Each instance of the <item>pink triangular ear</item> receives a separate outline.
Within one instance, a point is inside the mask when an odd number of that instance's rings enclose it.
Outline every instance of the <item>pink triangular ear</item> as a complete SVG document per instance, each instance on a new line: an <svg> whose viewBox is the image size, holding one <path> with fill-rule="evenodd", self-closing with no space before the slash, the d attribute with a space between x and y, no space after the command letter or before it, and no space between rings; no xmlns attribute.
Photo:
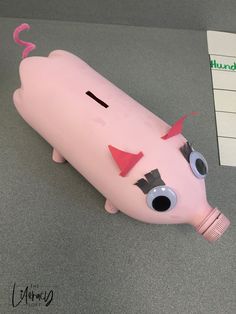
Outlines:
<svg viewBox="0 0 236 314"><path fill-rule="evenodd" d="M113 158L121 171L120 174L120 176L125 176L143 156L143 153L141 152L137 153L139 154L128 153L130 152L125 152L111 145L108 145L108 147L111 153Z"/></svg>
<svg viewBox="0 0 236 314"><path fill-rule="evenodd" d="M163 136L161 138L165 140L170 138L181 133L183 129L183 126L185 119L191 115L196 115L199 113L197 112L191 112L188 116L187 114L183 116L178 120L177 120L167 133Z"/></svg>

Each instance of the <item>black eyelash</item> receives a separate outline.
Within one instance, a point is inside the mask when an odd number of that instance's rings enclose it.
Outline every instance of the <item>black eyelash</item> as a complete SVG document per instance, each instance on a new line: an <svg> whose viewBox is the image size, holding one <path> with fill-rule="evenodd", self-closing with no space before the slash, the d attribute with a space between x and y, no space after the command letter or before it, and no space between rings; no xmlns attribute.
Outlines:
<svg viewBox="0 0 236 314"><path fill-rule="evenodd" d="M193 149L189 142L186 142L181 148L180 146L180 150L185 159L189 162L190 155L193 151Z"/></svg>
<svg viewBox="0 0 236 314"><path fill-rule="evenodd" d="M162 180L159 172L158 169L155 169L150 172L144 175L147 180L146 181L143 177L134 184L136 185L142 190L144 194L146 194L153 188L160 185L165 185L164 181Z"/></svg>
<svg viewBox="0 0 236 314"><path fill-rule="evenodd" d="M87 91L86 94L97 102L102 106L106 108L110 107L104 102L93 94L91 91Z"/></svg>

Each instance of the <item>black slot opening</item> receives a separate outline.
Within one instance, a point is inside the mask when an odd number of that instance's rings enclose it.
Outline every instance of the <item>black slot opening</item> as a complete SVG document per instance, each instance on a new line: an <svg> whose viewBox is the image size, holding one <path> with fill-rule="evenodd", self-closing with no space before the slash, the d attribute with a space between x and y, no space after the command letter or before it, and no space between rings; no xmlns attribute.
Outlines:
<svg viewBox="0 0 236 314"><path fill-rule="evenodd" d="M104 102L93 94L91 91L87 91L86 94L97 102L102 106L106 108L110 107Z"/></svg>

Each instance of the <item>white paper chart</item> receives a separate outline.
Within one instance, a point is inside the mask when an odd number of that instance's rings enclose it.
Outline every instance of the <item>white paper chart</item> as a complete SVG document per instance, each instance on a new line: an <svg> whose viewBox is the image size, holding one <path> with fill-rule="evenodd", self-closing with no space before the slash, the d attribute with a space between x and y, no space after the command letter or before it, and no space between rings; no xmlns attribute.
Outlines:
<svg viewBox="0 0 236 314"><path fill-rule="evenodd" d="M207 31L208 49L210 57L210 65L212 73L212 77L214 98L219 148L220 164L228 166L236 166L236 34L213 31Z"/></svg>

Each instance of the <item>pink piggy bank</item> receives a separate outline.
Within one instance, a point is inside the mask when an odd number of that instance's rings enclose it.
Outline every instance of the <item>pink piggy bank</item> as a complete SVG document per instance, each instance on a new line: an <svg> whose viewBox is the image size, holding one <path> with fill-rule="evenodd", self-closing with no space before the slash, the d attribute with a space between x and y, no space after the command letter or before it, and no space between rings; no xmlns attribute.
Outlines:
<svg viewBox="0 0 236 314"><path fill-rule="evenodd" d="M14 92L14 103L19 113L28 124L32 126L53 148L52 157L54 161L59 162L67 161L85 177L105 198L105 209L110 213L115 213L119 210L127 215L143 222L157 224L176 224L187 223L193 225L198 233L202 234L207 240L213 242L221 236L229 225L229 220L216 208L212 208L207 202L204 179L208 170L206 159L190 145L181 133L186 115L179 119L172 127L144 107L102 76L77 56L65 51L58 50L50 53L48 57L27 57L20 63L20 71L21 87Z"/></svg>

